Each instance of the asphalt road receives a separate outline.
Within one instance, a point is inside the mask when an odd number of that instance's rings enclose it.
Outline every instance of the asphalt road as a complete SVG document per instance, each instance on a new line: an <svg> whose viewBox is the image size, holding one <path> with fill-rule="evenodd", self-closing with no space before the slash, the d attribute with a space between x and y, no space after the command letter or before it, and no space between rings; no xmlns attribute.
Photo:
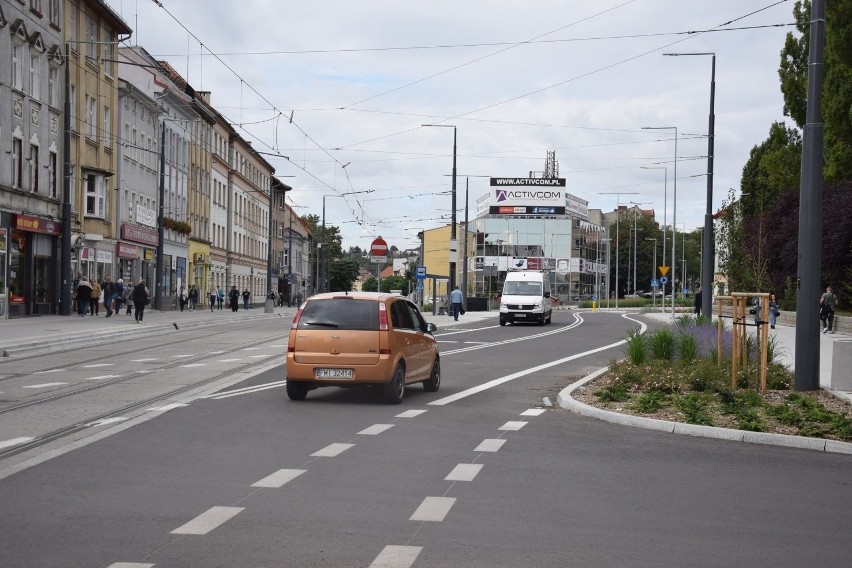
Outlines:
<svg viewBox="0 0 852 568"><path fill-rule="evenodd" d="M400 406L385 405L374 390L318 389L301 403L286 400L283 368L274 362L280 339L264 339L264 329L236 330L216 341L242 354L214 356L242 361L187 368L166 362L179 353L210 359L210 340L202 340L203 330L187 332L185 345L151 344L150 365L163 367L155 384L198 384L181 395L188 404L165 412L138 409L120 423L92 427L23 454L0 459L0 567L286 567L675 566L848 566L852 543L852 459L848 456L679 436L612 425L543 406L544 396L553 401L561 388L620 354L619 340L642 319L606 314L556 312L552 326L497 326L495 321L439 329L443 376L440 392L428 393L413 385ZM23 435L58 412L56 405L36 405L17 428ZM60 364L76 373L89 364L83 359L39 360L40 371ZM60 414L84 411L86 394L63 398ZM109 401L152 394L115 384ZM247 358L269 352L264 371ZM14 380L20 387L33 376L23 370Z"/></svg>

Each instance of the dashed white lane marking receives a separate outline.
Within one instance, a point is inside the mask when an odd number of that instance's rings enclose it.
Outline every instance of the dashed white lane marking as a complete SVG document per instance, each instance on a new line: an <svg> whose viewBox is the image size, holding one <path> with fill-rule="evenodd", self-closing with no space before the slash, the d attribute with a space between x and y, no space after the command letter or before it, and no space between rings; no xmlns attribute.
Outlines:
<svg viewBox="0 0 852 568"><path fill-rule="evenodd" d="M129 419L126 417L115 417L109 418L99 420L86 424L86 426L101 426L113 424L123 422Z"/></svg>
<svg viewBox="0 0 852 568"><path fill-rule="evenodd" d="M248 357L253 358L265 358L273 356L273 354L264 354L262 355L251 355Z"/></svg>
<svg viewBox="0 0 852 568"><path fill-rule="evenodd" d="M272 488L279 488L307 471L303 469L282 469L262 479L251 485L251 487Z"/></svg>
<svg viewBox="0 0 852 568"><path fill-rule="evenodd" d="M482 452L497 452L502 446L506 441L505 439L484 439L473 451Z"/></svg>
<svg viewBox="0 0 852 568"><path fill-rule="evenodd" d="M231 358L229 359L225 359L219 360L216 362L225 363L232 362L241 361L241 358Z"/></svg>
<svg viewBox="0 0 852 568"><path fill-rule="evenodd" d="M144 362L157 361L160 359L156 358L141 358L143 359L139 359L129 360L132 362Z"/></svg>
<svg viewBox="0 0 852 568"><path fill-rule="evenodd" d="M206 364L204 363L195 363L191 364L185 364L180 366L180 367L185 368L193 368L197 367L206 366Z"/></svg>
<svg viewBox="0 0 852 568"><path fill-rule="evenodd" d="M398 418L412 418L424 413L428 410L412 409L414 410L407 410L395 416Z"/></svg>
<svg viewBox="0 0 852 568"><path fill-rule="evenodd" d="M240 507L229 507L215 506L194 519L172 531L171 534L197 535L204 535L223 524L244 510L246 508Z"/></svg>
<svg viewBox="0 0 852 568"><path fill-rule="evenodd" d="M145 410L151 411L166 412L174 409L188 406L188 404L182 403L175 403L167 405L160 407L153 407Z"/></svg>
<svg viewBox="0 0 852 568"><path fill-rule="evenodd" d="M422 547L412 546L387 545L368 568L408 568L412 566L422 549Z"/></svg>
<svg viewBox="0 0 852 568"><path fill-rule="evenodd" d="M377 435L393 427L393 424L375 424L367 428L357 433L357 434L362 435Z"/></svg>
<svg viewBox="0 0 852 568"><path fill-rule="evenodd" d="M176 354L178 355L173 355L172 358L186 358L194 356L191 354Z"/></svg>
<svg viewBox="0 0 852 568"><path fill-rule="evenodd" d="M97 376L88 378L87 380L93 381L98 380L103 380L117 377L120 375L100 375L102 376Z"/></svg>
<svg viewBox="0 0 852 568"><path fill-rule="evenodd" d="M246 394L250 394L274 388L279 388L285 385L287 381L282 381L263 385L258 385L253 387L249 387L235 391L228 391L223 393L212 395L208 395L207 398L218 400Z"/></svg>
<svg viewBox="0 0 852 568"><path fill-rule="evenodd" d="M334 457L340 454L350 448L354 446L354 444L342 443L333 443L324 448L310 455L313 457Z"/></svg>
<svg viewBox="0 0 852 568"><path fill-rule="evenodd" d="M482 341L465 341L462 343L467 344L483 344L490 343L492 342Z"/></svg>
<svg viewBox="0 0 852 568"><path fill-rule="evenodd" d="M55 382L51 383L47 383L34 385L28 385L21 387L23 388L34 389L41 388L45 388L55 386L59 386L68 384L69 383L61 382Z"/></svg>
<svg viewBox="0 0 852 568"><path fill-rule="evenodd" d="M95 364L83 365L83 368L96 368L114 366L114 363L98 363L100 364Z"/></svg>
<svg viewBox="0 0 852 568"><path fill-rule="evenodd" d="M409 519L413 521L442 522L456 501L456 498L446 497L426 497L419 507Z"/></svg>
<svg viewBox="0 0 852 568"><path fill-rule="evenodd" d="M529 422L521 421L509 421L505 423L505 424L498 428L498 430L511 431L517 431L524 427Z"/></svg>
<svg viewBox="0 0 852 568"><path fill-rule="evenodd" d="M215 351L211 351L207 353L209 354L222 354L226 352L227 351L222 350L219 350Z"/></svg>
<svg viewBox="0 0 852 568"><path fill-rule="evenodd" d="M47 370L37 371L32 374L47 374L51 373L62 372L66 370L64 369L49 369L51 370Z"/></svg>
<svg viewBox="0 0 852 568"><path fill-rule="evenodd" d="M529 409L525 411L520 414L522 416L538 416L548 411L545 409L539 409L533 408L535 409Z"/></svg>
<svg viewBox="0 0 852 568"><path fill-rule="evenodd" d="M133 563L120 562L111 564L108 568L153 568L156 564L144 563Z"/></svg>
<svg viewBox="0 0 852 568"><path fill-rule="evenodd" d="M482 468L483 464L458 464L444 479L448 481L473 481Z"/></svg>
<svg viewBox="0 0 852 568"><path fill-rule="evenodd" d="M11 447L27 443L35 439L36 438L30 437L18 437L20 438L9 439L11 440L0 441L0 449L8 447Z"/></svg>
<svg viewBox="0 0 852 568"><path fill-rule="evenodd" d="M259 347L249 347L247 348L243 348L242 351L249 351L262 349Z"/></svg>
<svg viewBox="0 0 852 568"><path fill-rule="evenodd" d="M288 346L285 344L273 344L266 347L273 348L284 348Z"/></svg>
<svg viewBox="0 0 852 568"><path fill-rule="evenodd" d="M460 341L454 340L436 340L436 343L443 344L455 344L460 343Z"/></svg>

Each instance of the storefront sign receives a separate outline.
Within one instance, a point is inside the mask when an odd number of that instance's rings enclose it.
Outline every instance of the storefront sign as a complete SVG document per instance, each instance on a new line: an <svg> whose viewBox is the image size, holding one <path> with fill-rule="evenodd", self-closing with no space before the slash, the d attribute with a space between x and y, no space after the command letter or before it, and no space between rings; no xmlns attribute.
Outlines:
<svg viewBox="0 0 852 568"><path fill-rule="evenodd" d="M151 227L156 227L157 215L157 211L145 207L140 204L136 204L136 211L135 220L139 223Z"/></svg>
<svg viewBox="0 0 852 568"><path fill-rule="evenodd" d="M147 261L153 261L154 259L154 250L152 249L145 249L144 252L144 259Z"/></svg>
<svg viewBox="0 0 852 568"><path fill-rule="evenodd" d="M55 235L61 234L61 223L49 219L28 215L16 215L16 222L15 229L46 234Z"/></svg>
<svg viewBox="0 0 852 568"><path fill-rule="evenodd" d="M490 207L508 207L523 206L531 208L538 207L561 207L564 215L565 199L565 178L490 178ZM541 214L549 214L543 210ZM525 214L535 214L530 211Z"/></svg>
<svg viewBox="0 0 852 568"><path fill-rule="evenodd" d="M96 250L96 261L100 263L111 264L112 262L112 252L110 251Z"/></svg>
<svg viewBox="0 0 852 568"><path fill-rule="evenodd" d="M122 224L121 229L121 239L142 243L153 246L157 245L159 241L159 237L157 231L129 224Z"/></svg>
<svg viewBox="0 0 852 568"><path fill-rule="evenodd" d="M141 251L141 247L128 243L118 242L116 246L116 254L118 258L136 259L140 258Z"/></svg>

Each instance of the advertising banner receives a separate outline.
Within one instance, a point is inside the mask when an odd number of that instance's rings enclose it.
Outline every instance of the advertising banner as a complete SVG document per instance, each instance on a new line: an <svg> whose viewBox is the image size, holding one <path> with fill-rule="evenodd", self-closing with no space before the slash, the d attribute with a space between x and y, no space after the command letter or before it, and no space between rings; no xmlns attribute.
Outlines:
<svg viewBox="0 0 852 568"><path fill-rule="evenodd" d="M490 178L490 207L540 207L545 206L562 207L564 213L565 201L565 178Z"/></svg>

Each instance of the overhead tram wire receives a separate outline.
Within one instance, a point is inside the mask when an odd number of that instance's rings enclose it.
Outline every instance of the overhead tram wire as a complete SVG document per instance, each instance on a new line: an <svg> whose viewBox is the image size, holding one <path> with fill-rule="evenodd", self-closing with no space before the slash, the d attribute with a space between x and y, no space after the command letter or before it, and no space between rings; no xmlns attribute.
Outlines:
<svg viewBox="0 0 852 568"><path fill-rule="evenodd" d="M705 32L701 32L666 44L653 49L644 51L638 54L589 71L559 82L555 83L506 99L450 117L446 120L464 119L464 117L533 95L588 77L671 47L737 21L741 20L785 2L787 0L779 0L769 5L718 25ZM419 126L362 141L336 148L337 150L350 149L354 147L404 134L421 128ZM376 97L372 97L353 104L359 104ZM345 110L345 107L340 109Z"/></svg>

